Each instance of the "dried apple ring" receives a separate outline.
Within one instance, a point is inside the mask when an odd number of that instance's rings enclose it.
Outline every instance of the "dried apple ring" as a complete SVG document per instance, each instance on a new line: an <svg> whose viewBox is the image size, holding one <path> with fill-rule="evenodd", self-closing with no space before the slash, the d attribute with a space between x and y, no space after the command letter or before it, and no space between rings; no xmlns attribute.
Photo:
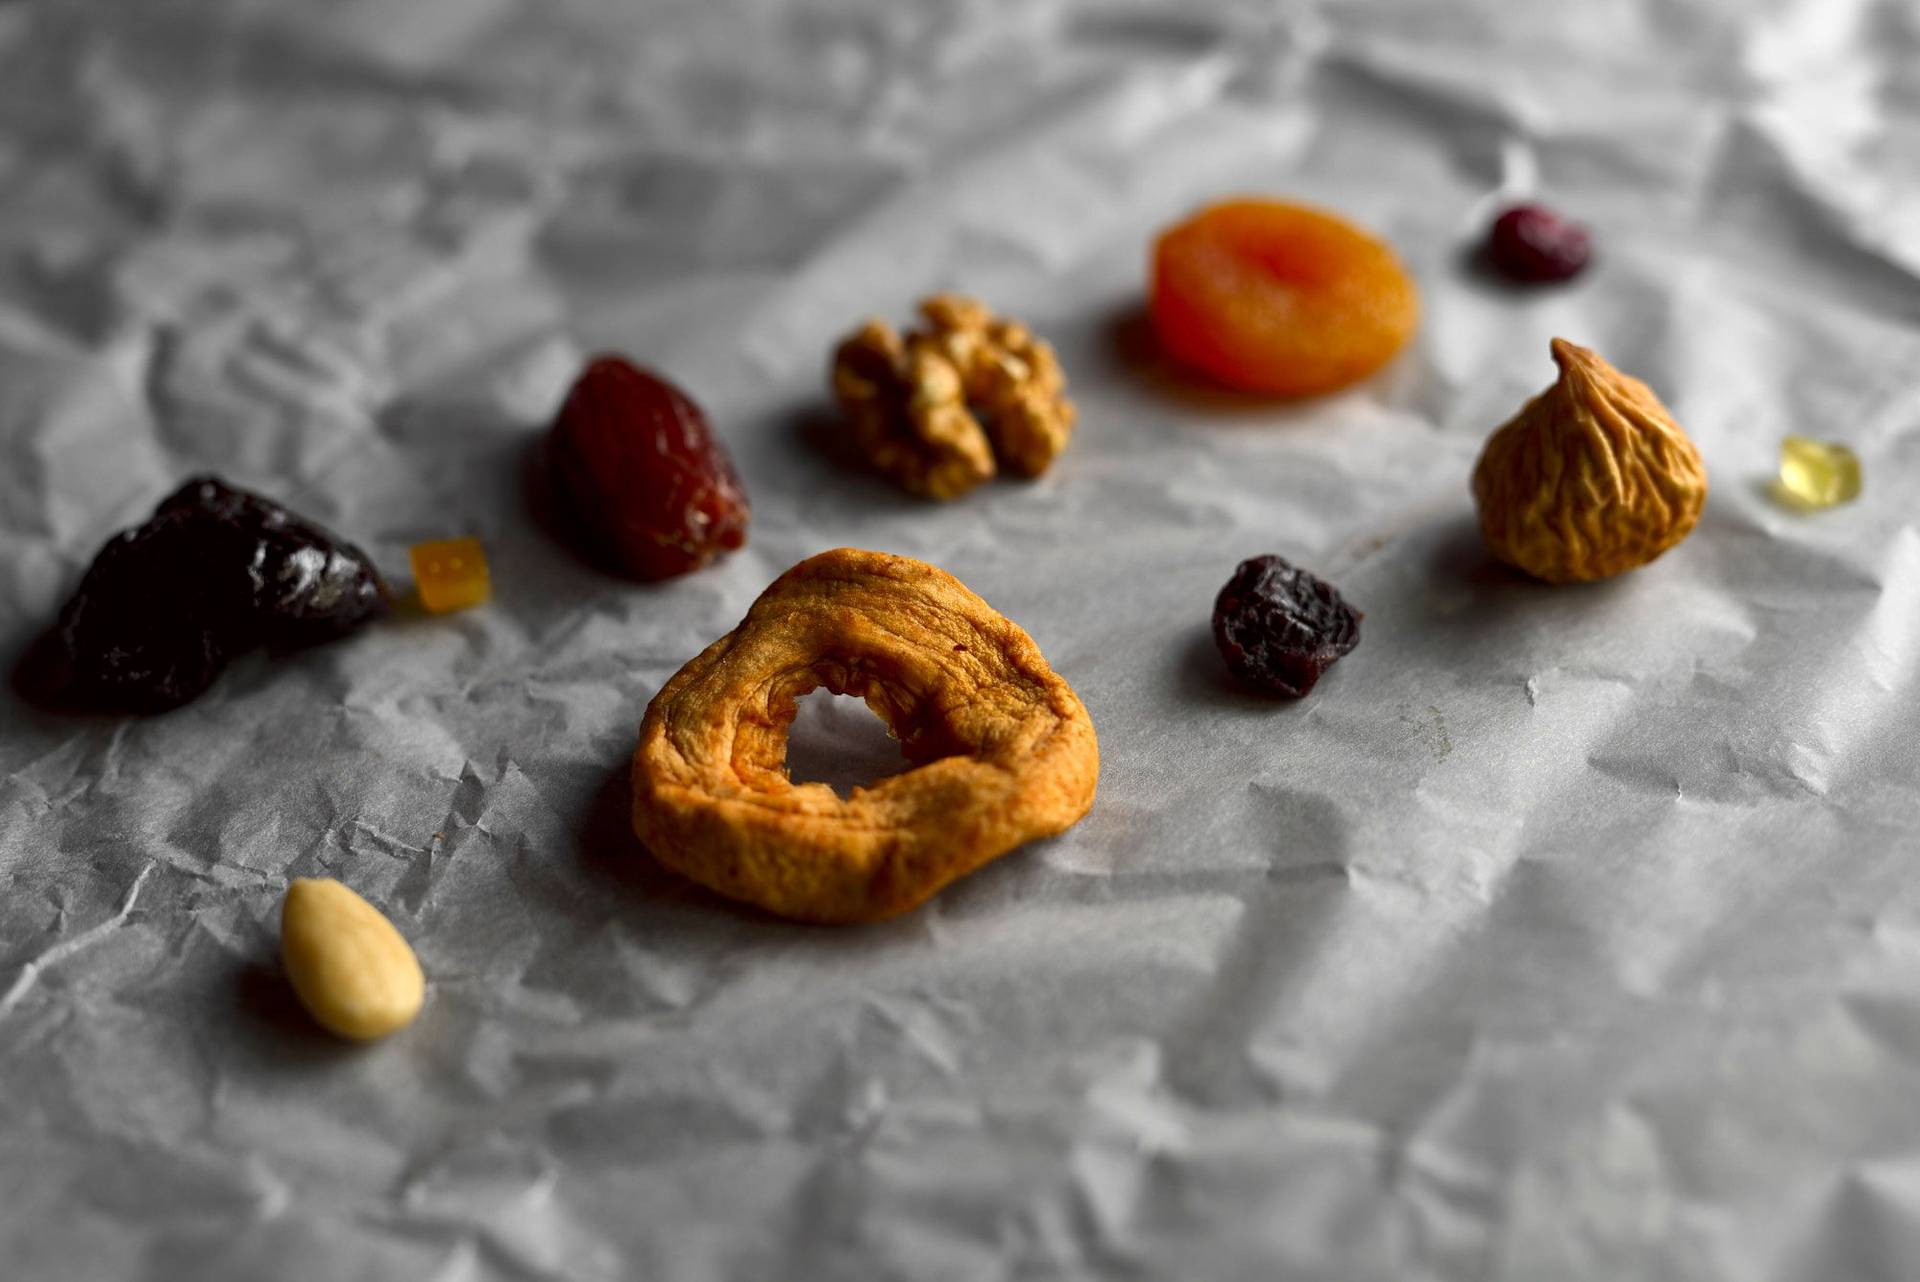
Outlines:
<svg viewBox="0 0 1920 1282"><path fill-rule="evenodd" d="M709 888L790 918L834 923L876 920L917 907L950 882L1028 841L1063 831L1086 814L1094 797L1099 764L1096 735L1084 706L1024 632L946 572L910 558L846 548L809 557L764 590L739 626L685 665L649 704L633 762L634 830L661 862ZM896 735L914 768L841 798L825 783L793 784L786 771L786 738L801 696L820 687L862 697Z"/></svg>
<svg viewBox="0 0 1920 1282"><path fill-rule="evenodd" d="M1419 311L1417 287L1388 245L1333 214L1298 204L1262 199L1241 199L1214 205L1160 235L1154 247L1150 312L1159 343L1169 356L1233 388L1264 394L1296 397L1330 391L1364 378L1381 367L1403 347L1416 328Z"/></svg>

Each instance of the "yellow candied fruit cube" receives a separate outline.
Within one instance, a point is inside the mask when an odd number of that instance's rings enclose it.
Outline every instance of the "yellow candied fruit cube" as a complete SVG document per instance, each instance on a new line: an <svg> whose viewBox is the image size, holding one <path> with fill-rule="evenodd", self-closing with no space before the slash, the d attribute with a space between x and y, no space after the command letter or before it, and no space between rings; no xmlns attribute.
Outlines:
<svg viewBox="0 0 1920 1282"><path fill-rule="evenodd" d="M1853 500L1861 491L1861 468L1857 456L1847 446L1790 435L1783 441L1779 475L1780 485L1796 504L1810 508L1826 508Z"/></svg>
<svg viewBox="0 0 1920 1282"><path fill-rule="evenodd" d="M484 604L492 597L489 568L481 543L472 537L418 543L409 548L409 557L419 597L425 609L433 613L446 613Z"/></svg>

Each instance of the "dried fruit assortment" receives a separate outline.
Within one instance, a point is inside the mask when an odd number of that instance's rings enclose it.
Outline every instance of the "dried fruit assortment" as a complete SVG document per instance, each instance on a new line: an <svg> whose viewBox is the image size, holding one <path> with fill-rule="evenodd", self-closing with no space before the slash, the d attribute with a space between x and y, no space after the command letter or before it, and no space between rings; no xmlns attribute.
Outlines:
<svg viewBox="0 0 1920 1282"><path fill-rule="evenodd" d="M1591 258L1591 236L1587 229L1540 204L1521 204L1509 208L1500 214L1490 228L1486 249L1487 261L1510 280L1531 283L1559 282L1581 274Z"/></svg>
<svg viewBox="0 0 1920 1282"><path fill-rule="evenodd" d="M1500 559L1545 581L1558 583L1601 579L1647 564L1684 539L1700 519L1708 482L1699 451L1647 385L1618 371L1593 352L1556 337L1550 346L1561 376L1490 437L1474 472L1472 485L1484 543Z"/></svg>
<svg viewBox="0 0 1920 1282"><path fill-rule="evenodd" d="M419 543L409 548L409 558L421 604L430 613L448 613L478 606L490 600L492 594L490 569L482 543L473 537Z"/></svg>
<svg viewBox="0 0 1920 1282"><path fill-rule="evenodd" d="M1161 234L1153 249L1150 311L1158 341L1169 357L1231 388L1283 397L1329 392L1375 373L1408 342L1420 316L1417 288L1388 245L1333 214L1302 205L1272 200L1242 199L1215 205Z"/></svg>
<svg viewBox="0 0 1920 1282"><path fill-rule="evenodd" d="M281 935L283 966L301 1002L323 1027L348 1040L371 1041L388 1035L412 1022L423 1005L426 983L415 953L392 923L362 897L337 880L296 878L287 889L282 908Z"/></svg>
<svg viewBox="0 0 1920 1282"><path fill-rule="evenodd" d="M263 645L282 651L337 638L386 611L387 592L366 553L267 499L208 476L192 479L162 503L147 523L117 535L104 546L65 606L31 683L34 695L51 704L111 711L158 712L182 705L207 690L229 659Z"/></svg>
<svg viewBox="0 0 1920 1282"><path fill-rule="evenodd" d="M1293 698L1306 696L1328 668L1358 645L1361 613L1346 602L1336 588L1276 555L1262 555L1243 561L1217 596L1212 619L1215 641L1231 673L1243 683L1267 693Z"/></svg>
<svg viewBox="0 0 1920 1282"><path fill-rule="evenodd" d="M1032 839L1066 830L1091 808L1100 766L1087 709L1023 631L942 570L912 559L843 547L802 561L766 588L737 628L688 662L650 702L633 759L633 828L662 862L718 891L793 918L835 923L876 919L914 908L956 878ZM42 694L95 707L156 712L201 694L233 655L258 646L288 648L336 638L386 610L388 593L364 552L264 498L202 476L101 550L51 632ZM1151 319L1172 358L1234 388L1289 397L1333 390L1375 372L1407 343L1419 320L1417 287L1388 246L1334 215L1294 203L1246 199L1214 205L1161 235L1153 250ZM1707 483L1699 452L1649 389L1584 348L1553 340L1560 378L1490 437L1472 478L1483 538L1495 555L1550 583L1602 578L1647 563L1686 537L1700 517ZM830 378L852 442L876 469L915 494L952 499L999 473L1039 476L1069 443L1076 415L1049 344L973 299L942 293L920 303L924 327L904 334L874 319L836 346ZM728 453L697 404L666 380L612 354L587 364L549 429L546 458L561 507L598 559L644 582L685 573L745 544L750 506ZM296 879L283 901L282 940L287 975L315 1019L344 1038L377 1039L415 1018L425 982L411 947L376 909L337 881ZM1359 641L1361 614L1329 583L1273 554L1243 560L1214 600L1212 635L1232 676L1262 693L1300 699ZM785 740L801 696L818 687L865 698L916 767L843 798L824 785L791 782ZM1591 253L1587 231L1537 205L1507 209L1489 232L1489 260L1516 280L1560 280L1580 272ZM481 543L471 538L423 542L408 550L422 606L438 614L489 600L491 574ZM1790 437L1781 460L1782 489L1809 507L1843 502L1859 493L1859 462L1843 447Z"/></svg>
<svg viewBox="0 0 1920 1282"><path fill-rule="evenodd" d="M831 384L857 450L877 470L914 494L942 500L959 496L1003 469L1022 478L1041 475L1069 442L1076 411L1065 395L1065 380L1052 348L1017 321L998 317L976 300L942 293L920 303L927 328L901 335L883 320L871 319L839 345L832 359Z"/></svg>
<svg viewBox="0 0 1920 1282"><path fill-rule="evenodd" d="M576 526L591 554L617 572L641 581L656 581L692 571L745 544L750 512L748 500L728 453L698 406L676 386L617 355L595 358L576 380L553 422L548 441L548 460L558 489L563 516Z"/></svg>
<svg viewBox="0 0 1920 1282"><path fill-rule="evenodd" d="M910 558L842 547L802 561L766 588L738 627L686 664L650 702L633 760L634 829L660 861L719 892L785 916L828 923L878 919L911 909L952 881L1029 840L1063 831L1088 813L1100 764L1094 729L1084 706L1027 635L949 574ZM859 696L887 723L916 767L842 798L824 784L794 785L787 774L787 734L801 696L820 687Z"/></svg>

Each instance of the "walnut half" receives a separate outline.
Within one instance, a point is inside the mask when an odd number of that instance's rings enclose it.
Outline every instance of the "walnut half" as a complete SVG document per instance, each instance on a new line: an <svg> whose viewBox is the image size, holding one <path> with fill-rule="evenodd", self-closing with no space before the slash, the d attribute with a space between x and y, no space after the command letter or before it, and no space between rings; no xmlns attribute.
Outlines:
<svg viewBox="0 0 1920 1282"><path fill-rule="evenodd" d="M1488 440L1472 479L1483 541L1498 558L1550 583L1588 581L1615 575L1650 562L1685 538L1699 521L1708 483L1699 451L1644 382L1624 375L1592 351L1555 338L1550 348L1561 373L1557 382L1531 400Z"/></svg>
<svg viewBox="0 0 1920 1282"><path fill-rule="evenodd" d="M927 326L903 337L884 321L870 320L838 346L833 359L831 384L857 449L879 471L913 493L939 499L955 498L1004 468L1017 476L1037 476L1062 452L1071 434L1076 412L1065 396L1065 379L1051 347L1018 322L998 317L976 300L944 293L923 300L920 309Z"/></svg>

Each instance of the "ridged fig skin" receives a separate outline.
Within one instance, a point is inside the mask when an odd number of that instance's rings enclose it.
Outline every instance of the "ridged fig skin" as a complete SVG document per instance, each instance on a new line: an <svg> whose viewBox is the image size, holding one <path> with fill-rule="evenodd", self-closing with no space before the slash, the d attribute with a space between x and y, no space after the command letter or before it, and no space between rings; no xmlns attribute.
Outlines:
<svg viewBox="0 0 1920 1282"><path fill-rule="evenodd" d="M1620 372L1593 352L1557 337L1550 346L1561 373L1557 382L1532 399L1487 441L1472 482L1483 542L1497 558L1547 583L1566 583L1604 579L1646 565L1683 540L1698 523L1708 488L1701 453L1646 384Z"/></svg>

